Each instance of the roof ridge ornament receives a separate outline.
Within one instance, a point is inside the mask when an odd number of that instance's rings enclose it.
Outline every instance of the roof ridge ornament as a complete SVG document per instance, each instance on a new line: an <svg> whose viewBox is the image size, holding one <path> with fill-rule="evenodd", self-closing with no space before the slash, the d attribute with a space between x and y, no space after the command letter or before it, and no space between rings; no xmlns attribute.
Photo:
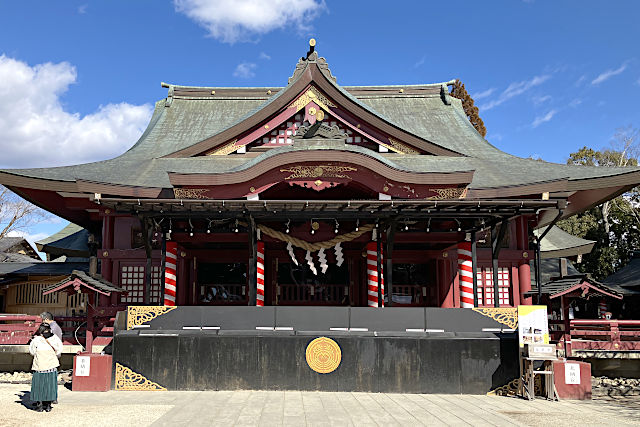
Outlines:
<svg viewBox="0 0 640 427"><path fill-rule="evenodd" d="M288 84L290 84L303 74L309 64L315 63L319 70L330 80L334 83L337 83L337 78L332 74L325 57L319 57L317 52L315 50L316 40L312 37L309 41L309 50L306 55L306 57L301 57L298 62L292 76L288 80Z"/></svg>

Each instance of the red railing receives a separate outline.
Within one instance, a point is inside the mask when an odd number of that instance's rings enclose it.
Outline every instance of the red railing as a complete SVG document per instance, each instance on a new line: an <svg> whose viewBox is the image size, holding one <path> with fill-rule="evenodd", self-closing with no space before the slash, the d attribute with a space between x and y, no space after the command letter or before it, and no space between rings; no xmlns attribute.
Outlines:
<svg viewBox="0 0 640 427"><path fill-rule="evenodd" d="M277 300L279 305L349 305L349 300L348 293L349 285L344 285L325 284L319 285L309 284L305 285L287 284L280 284L277 288Z"/></svg>
<svg viewBox="0 0 640 427"><path fill-rule="evenodd" d="M393 306L423 306L423 286L419 285L413 285L395 284L392 286L393 292Z"/></svg>
<svg viewBox="0 0 640 427"><path fill-rule="evenodd" d="M571 350L593 350L616 351L635 351L640 350L640 320L581 320L570 320L570 340Z"/></svg>
<svg viewBox="0 0 640 427"><path fill-rule="evenodd" d="M56 316L55 319L63 331L63 344L68 345L75 345L79 344L83 346L92 345L108 345L113 337L113 325L115 321L115 316L111 309L106 312L100 314L92 312L92 317L80 316ZM0 344L19 345L28 344L33 334L42 322L40 316L5 314L0 314Z"/></svg>
<svg viewBox="0 0 640 427"><path fill-rule="evenodd" d="M0 344L20 345L27 344L31 338L33 334L38 328L41 323L41 319L40 316L21 315L9 314L0 314Z"/></svg>

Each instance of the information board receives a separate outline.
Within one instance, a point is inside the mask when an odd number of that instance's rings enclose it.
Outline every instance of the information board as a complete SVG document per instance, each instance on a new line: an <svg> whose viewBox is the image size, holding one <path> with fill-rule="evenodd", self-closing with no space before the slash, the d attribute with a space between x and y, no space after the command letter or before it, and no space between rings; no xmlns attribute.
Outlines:
<svg viewBox="0 0 640 427"><path fill-rule="evenodd" d="M76 365L75 376L85 376L85 377L90 375L90 357L86 356L77 356L76 359Z"/></svg>
<svg viewBox="0 0 640 427"><path fill-rule="evenodd" d="M565 363L565 384L580 384L580 364L576 363Z"/></svg>
<svg viewBox="0 0 640 427"><path fill-rule="evenodd" d="M518 308L518 321L519 343L520 347L524 347L525 344L549 344L549 335L548 326L547 307L543 305L520 305Z"/></svg>

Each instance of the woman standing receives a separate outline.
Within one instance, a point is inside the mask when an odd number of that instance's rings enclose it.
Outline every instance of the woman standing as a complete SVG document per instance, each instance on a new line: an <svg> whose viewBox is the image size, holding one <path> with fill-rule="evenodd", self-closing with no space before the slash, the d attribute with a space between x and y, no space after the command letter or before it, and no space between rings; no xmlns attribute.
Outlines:
<svg viewBox="0 0 640 427"><path fill-rule="evenodd" d="M61 355L63 345L61 341L57 336L53 334L49 325L43 323L36 332L30 344L30 353L34 357L32 367L33 374L32 379L30 396L32 401L36 402L35 410L38 412L46 411L47 412L51 411L51 402L57 400L57 369L59 365L58 357Z"/></svg>

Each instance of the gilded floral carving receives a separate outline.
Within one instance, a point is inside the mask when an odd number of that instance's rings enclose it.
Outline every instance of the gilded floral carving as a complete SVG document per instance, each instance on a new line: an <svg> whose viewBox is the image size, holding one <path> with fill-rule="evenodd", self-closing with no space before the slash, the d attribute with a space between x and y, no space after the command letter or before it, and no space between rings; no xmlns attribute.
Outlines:
<svg viewBox="0 0 640 427"><path fill-rule="evenodd" d="M152 320L161 315L173 310L178 307L166 306L127 306L127 330L131 330L134 326L143 324Z"/></svg>
<svg viewBox="0 0 640 427"><path fill-rule="evenodd" d="M128 391L166 391L166 388L154 382L149 380L141 374L135 372L129 368L116 362L115 379L115 390Z"/></svg>
<svg viewBox="0 0 640 427"><path fill-rule="evenodd" d="M517 308L505 307L496 307L494 308L473 308L473 310L483 315L491 318L499 323L507 326L511 329L518 329L518 321Z"/></svg>
<svg viewBox="0 0 640 427"><path fill-rule="evenodd" d="M357 171L357 168L349 166L319 165L315 166L295 166L284 169L280 169L280 172L290 172L291 174L284 179L287 180L301 178L318 178L322 177L329 178L343 178L352 179L345 172Z"/></svg>
<svg viewBox="0 0 640 427"><path fill-rule="evenodd" d="M177 199L207 199L206 193L208 189L192 189L178 188L174 188L174 197Z"/></svg>

